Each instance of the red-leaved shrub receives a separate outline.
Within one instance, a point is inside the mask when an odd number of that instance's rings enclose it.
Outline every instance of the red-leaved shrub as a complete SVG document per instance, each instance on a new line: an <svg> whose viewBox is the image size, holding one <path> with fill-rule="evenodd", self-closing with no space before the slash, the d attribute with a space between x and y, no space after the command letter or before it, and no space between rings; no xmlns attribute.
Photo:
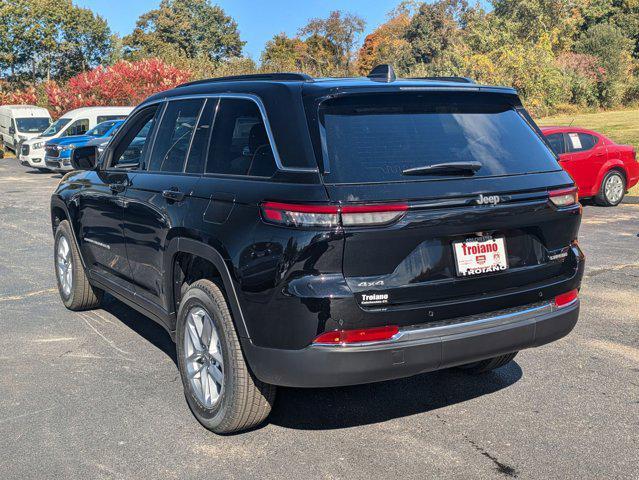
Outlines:
<svg viewBox="0 0 639 480"><path fill-rule="evenodd" d="M190 72L165 64L161 60L153 58L135 62L121 61L109 67L99 67L71 78L66 84L60 85L55 82L49 82L44 85L44 89L52 116L57 117L66 112L73 109L88 106L103 106L136 105L149 96L155 93L172 88L189 80L191 76Z"/></svg>
<svg viewBox="0 0 639 480"><path fill-rule="evenodd" d="M19 91L8 91L3 88L4 86L6 89L6 85L0 83L0 105L17 104L26 104L33 105L37 103L37 94L35 88L29 87L23 90Z"/></svg>

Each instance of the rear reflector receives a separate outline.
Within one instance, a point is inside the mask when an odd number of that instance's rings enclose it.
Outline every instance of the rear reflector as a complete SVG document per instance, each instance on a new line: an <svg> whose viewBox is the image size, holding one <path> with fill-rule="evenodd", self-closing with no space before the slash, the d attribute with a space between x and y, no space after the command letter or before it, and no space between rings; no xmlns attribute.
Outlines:
<svg viewBox="0 0 639 480"><path fill-rule="evenodd" d="M390 339L399 332L398 326L385 326L366 329L348 330L336 330L324 333L318 336L313 342L315 344L332 344L332 345L382 341Z"/></svg>
<svg viewBox="0 0 639 480"><path fill-rule="evenodd" d="M555 303L556 307L561 308L566 306L570 304L578 298L578 291L579 290L575 289L570 291L563 294L558 295L555 299Z"/></svg>
<svg viewBox="0 0 639 480"><path fill-rule="evenodd" d="M555 206L562 207L568 206L578 203L578 192L576 187L572 187L567 189L555 190L549 192L549 197L551 201Z"/></svg>
<svg viewBox="0 0 639 480"><path fill-rule="evenodd" d="M289 204L274 202L266 202L261 205L263 219L268 222L287 226L300 227L321 227L332 228L340 225L347 226L365 226L384 225L396 221L403 216L408 209L407 204L366 205L358 206L317 205Z"/></svg>

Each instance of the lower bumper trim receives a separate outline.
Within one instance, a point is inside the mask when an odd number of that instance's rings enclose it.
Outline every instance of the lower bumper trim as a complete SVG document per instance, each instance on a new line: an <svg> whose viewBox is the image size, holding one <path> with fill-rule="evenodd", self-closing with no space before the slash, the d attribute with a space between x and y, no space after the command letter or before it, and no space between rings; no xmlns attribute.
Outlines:
<svg viewBox="0 0 639 480"><path fill-rule="evenodd" d="M248 339L243 339L244 351L250 366L256 376L264 382L278 385L296 387L326 387L350 385L395 379L469 363L496 356L546 344L567 335L575 326L579 312L579 300L561 309L540 305L529 307L525 315L515 315L508 318L492 315L489 321L468 321L461 329L457 323L454 329L415 329L420 332L410 340L343 348L338 346L311 346L298 350L288 350L257 347Z"/></svg>

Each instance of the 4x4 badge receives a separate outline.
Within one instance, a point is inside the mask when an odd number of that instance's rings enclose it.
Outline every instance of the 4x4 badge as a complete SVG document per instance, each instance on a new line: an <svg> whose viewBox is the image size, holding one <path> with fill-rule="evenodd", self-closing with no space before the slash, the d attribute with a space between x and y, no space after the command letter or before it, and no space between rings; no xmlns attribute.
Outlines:
<svg viewBox="0 0 639 480"><path fill-rule="evenodd" d="M477 199L476 198L476 203L479 205L485 205L489 204L494 205L499 204L501 200L500 196L497 195L485 196L481 193Z"/></svg>

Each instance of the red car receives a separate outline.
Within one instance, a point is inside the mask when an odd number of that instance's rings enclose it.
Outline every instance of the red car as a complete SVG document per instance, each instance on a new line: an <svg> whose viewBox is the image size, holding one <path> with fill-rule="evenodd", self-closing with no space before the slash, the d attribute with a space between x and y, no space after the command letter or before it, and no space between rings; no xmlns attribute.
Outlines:
<svg viewBox="0 0 639 480"><path fill-rule="evenodd" d="M639 180L639 164L636 157L636 150L630 145L619 145L603 135L593 131L575 127L543 127L542 130L554 151L559 157L560 164L572 177L577 185L580 198L595 197L598 204L608 206L616 206L621 202L627 190L637 184Z"/></svg>

